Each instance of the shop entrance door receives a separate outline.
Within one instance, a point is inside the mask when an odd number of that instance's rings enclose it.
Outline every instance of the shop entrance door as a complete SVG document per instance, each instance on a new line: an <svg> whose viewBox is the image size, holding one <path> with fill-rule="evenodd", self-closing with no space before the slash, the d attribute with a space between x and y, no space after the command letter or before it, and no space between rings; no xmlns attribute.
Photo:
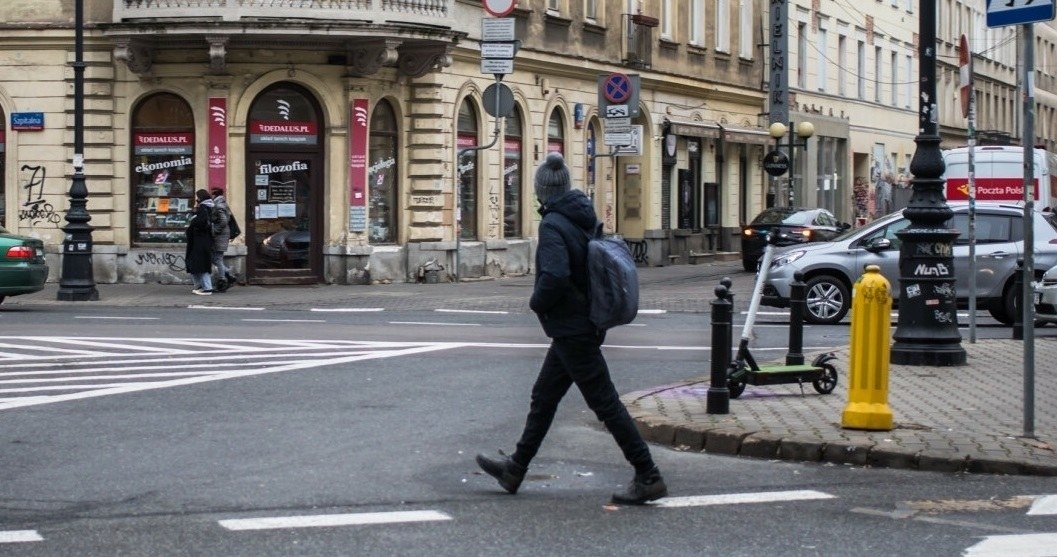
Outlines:
<svg viewBox="0 0 1057 557"><path fill-rule="evenodd" d="M322 276L321 222L322 178L322 157L318 155L271 153L253 153L249 161L250 167L247 172L251 182L246 189L249 197L246 236L248 251L249 275L251 282L270 284L305 284L321 282Z"/></svg>
<svg viewBox="0 0 1057 557"><path fill-rule="evenodd" d="M247 124L246 188L247 208L245 232L248 281L260 284L308 284L321 282L323 277L322 245L324 182L322 129L320 109L313 96L303 88L293 83L279 83L262 92L253 102Z"/></svg>

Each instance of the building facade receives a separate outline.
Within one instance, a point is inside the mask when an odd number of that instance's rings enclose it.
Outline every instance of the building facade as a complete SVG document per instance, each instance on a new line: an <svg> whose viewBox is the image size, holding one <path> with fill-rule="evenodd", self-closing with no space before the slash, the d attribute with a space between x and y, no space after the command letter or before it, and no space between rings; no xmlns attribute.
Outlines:
<svg viewBox="0 0 1057 557"><path fill-rule="evenodd" d="M515 99L510 114L499 121L487 113L485 90L497 80L481 68L482 2L461 0L195 1L85 0L85 164L93 238L93 268L96 282L183 282L183 235L196 189L220 187L244 231L226 255L248 281L260 283L358 283L421 280L424 269L442 267L441 276L462 279L530 273L538 213L531 183L533 168L550 150L564 153L578 186L591 194L608 231L623 235L644 265L690 262L714 252L737 250L739 224L762 206L767 187L759 164L769 139L759 122L763 103L762 2L601 2L570 0L522 1L511 15L519 45L512 72L502 77ZM0 107L4 122L0 207L5 228L44 239L57 275L72 165L73 2L25 0L1 6L5 30L0 42ZM599 82L614 73L638 77L638 104L631 109L632 144L605 127L599 108ZM41 115L40 127L15 126L27 115ZM676 25L693 17L697 27Z"/></svg>
<svg viewBox="0 0 1057 557"><path fill-rule="evenodd" d="M85 0L85 158L93 241L93 268L97 282L183 282L183 234L195 189L220 187L244 230L227 255L251 283L360 283L422 280L427 267L452 280L531 273L538 210L531 183L534 168L550 150L565 154L577 186L590 194L607 231L624 236L642 265L693 263L740 250L740 227L766 206L781 204L826 207L847 222L864 220L906 204L917 123L917 3L912 0L879 0L848 5L821 0L788 0L786 77L790 123L812 122L815 132L796 150L792 173L775 179L762 172L763 156L777 146L767 131L773 73L771 2L764 0L522 0L508 16L519 44L509 73L500 76L513 97L509 114L498 120L485 102L498 77L482 68L482 20L493 19L478 0ZM21 0L0 5L4 31L0 39L0 220L7 229L44 239L57 280L73 158L73 0ZM945 147L964 143L966 125L958 110L957 36L970 32L976 63L980 134L1017 141L1020 134L1014 29L986 29L981 5L963 0L941 0L939 24L939 107ZM1036 141L1054 148L1057 32L1050 24L1036 26ZM634 103L617 111L602 89L609 79L627 77L637 84Z"/></svg>

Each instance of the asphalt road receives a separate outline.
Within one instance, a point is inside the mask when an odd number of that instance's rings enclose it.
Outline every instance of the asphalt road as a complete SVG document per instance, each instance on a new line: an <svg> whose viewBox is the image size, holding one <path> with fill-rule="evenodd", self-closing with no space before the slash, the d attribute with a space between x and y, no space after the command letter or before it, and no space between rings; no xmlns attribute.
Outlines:
<svg viewBox="0 0 1057 557"><path fill-rule="evenodd" d="M1046 478L958 475L743 459L653 448L672 493L665 506L614 508L605 503L629 479L632 472L576 393L568 396L519 496L508 496L475 469L474 453L513 449L546 342L530 315L415 311L326 314L304 311L241 312L230 310L21 306L0 310L0 555L48 556L533 555L1033 555L1057 555L1057 502L1041 496L1057 492ZM626 392L698 375L709 369L707 314L644 314L634 325L611 331L605 349L618 390ZM765 360L784 356L786 328L780 316L762 316L754 345ZM847 325L806 328L805 347L823 348L847 343ZM1008 329L983 326L981 332L1008 335ZM1043 544L1037 554L1012 544Z"/></svg>

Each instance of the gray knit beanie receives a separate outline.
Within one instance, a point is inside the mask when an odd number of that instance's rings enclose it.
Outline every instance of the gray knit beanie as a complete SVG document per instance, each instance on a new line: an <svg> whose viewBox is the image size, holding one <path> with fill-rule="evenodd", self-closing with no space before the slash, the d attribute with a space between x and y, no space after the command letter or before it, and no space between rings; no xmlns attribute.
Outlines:
<svg viewBox="0 0 1057 557"><path fill-rule="evenodd" d="M571 185L569 171L561 154L554 152L548 154L544 162L540 164L536 172L534 184L536 195L540 202L544 204L570 191Z"/></svg>

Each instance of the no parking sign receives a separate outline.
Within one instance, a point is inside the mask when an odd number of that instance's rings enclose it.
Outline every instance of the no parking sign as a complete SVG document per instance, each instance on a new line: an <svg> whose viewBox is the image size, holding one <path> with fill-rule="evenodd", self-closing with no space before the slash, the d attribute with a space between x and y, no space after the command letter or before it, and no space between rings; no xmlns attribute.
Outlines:
<svg viewBox="0 0 1057 557"><path fill-rule="evenodd" d="M600 114L609 117L636 117L639 113L639 99L640 79L638 74L625 74L618 72L599 74L597 81L598 85L598 105Z"/></svg>

